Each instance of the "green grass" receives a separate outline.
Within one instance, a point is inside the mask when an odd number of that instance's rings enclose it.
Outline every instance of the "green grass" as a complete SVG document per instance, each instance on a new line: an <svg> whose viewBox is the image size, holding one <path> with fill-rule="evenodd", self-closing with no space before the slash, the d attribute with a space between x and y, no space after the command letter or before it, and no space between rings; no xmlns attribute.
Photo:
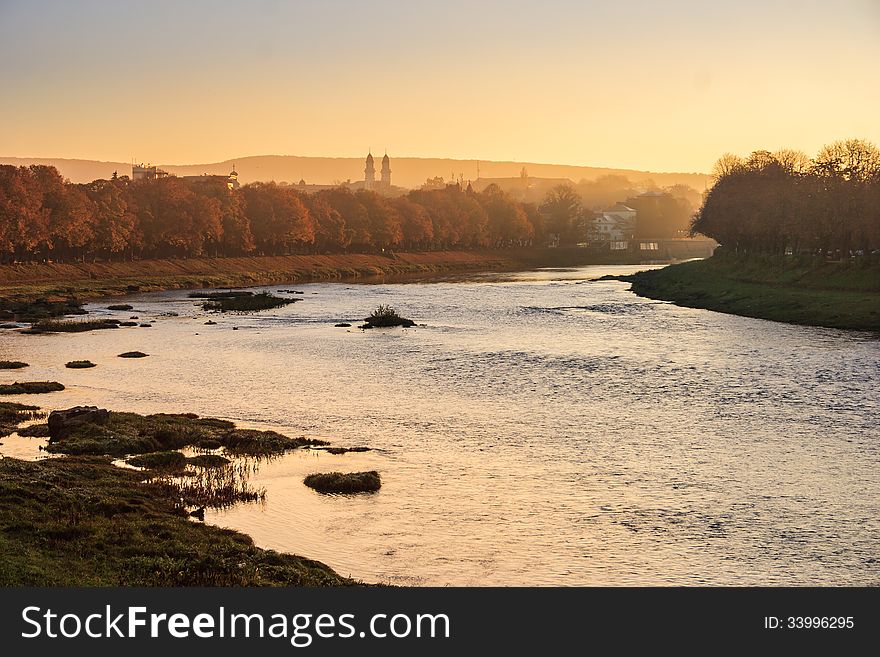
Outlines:
<svg viewBox="0 0 880 657"><path fill-rule="evenodd" d="M297 556L256 548L249 536L186 519L186 510L167 496L160 486L143 481L148 474L112 466L105 458L71 457L30 462L9 458L0 460L0 586L331 586L356 584L352 580L341 577L324 564Z"/></svg>
<svg viewBox="0 0 880 657"><path fill-rule="evenodd" d="M632 282L632 291L641 296L669 301L684 306L796 324L880 332L880 264L859 260L843 263L833 263L792 258L748 257L720 254L705 260L683 263L620 278Z"/></svg>
<svg viewBox="0 0 880 657"><path fill-rule="evenodd" d="M335 472L310 474L304 480L304 484L321 493L338 493L342 494L379 491L381 484L381 480L378 472L374 471L346 473Z"/></svg>
<svg viewBox="0 0 880 657"><path fill-rule="evenodd" d="M185 468L186 464L186 457L180 451L165 451L148 453L128 458L126 462L132 466L151 469L175 470L181 470Z"/></svg>
<svg viewBox="0 0 880 657"><path fill-rule="evenodd" d="M0 385L0 395L35 394L40 394L64 390L65 388L61 383L46 381L44 382L17 382L10 384Z"/></svg>
<svg viewBox="0 0 880 657"><path fill-rule="evenodd" d="M65 368L76 369L91 368L96 366L96 364L88 360L76 360L74 361L70 361L65 364Z"/></svg>
<svg viewBox="0 0 880 657"><path fill-rule="evenodd" d="M202 468L213 468L225 466L231 463L230 459L216 454L203 454L186 458L186 463Z"/></svg>
<svg viewBox="0 0 880 657"><path fill-rule="evenodd" d="M228 454L258 456L272 455L307 446L327 444L322 441L303 438L291 438L273 431L239 429L231 422L214 418L200 418L193 414L163 414L145 415L121 412L110 412L106 421L72 425L69 430L58 436L54 436L48 447L50 452L78 455L100 455L123 456L172 451L191 446L207 449L223 448Z"/></svg>
<svg viewBox="0 0 880 657"><path fill-rule="evenodd" d="M251 312L281 307L299 301L299 299L277 297L267 292L261 292L256 294L232 294L220 296L215 294L210 296L211 300L205 301L202 305L203 309L208 311L231 312Z"/></svg>
<svg viewBox="0 0 880 657"><path fill-rule="evenodd" d="M49 436L48 424L43 423L31 425L17 429L16 432L20 437L34 437L45 438Z"/></svg>

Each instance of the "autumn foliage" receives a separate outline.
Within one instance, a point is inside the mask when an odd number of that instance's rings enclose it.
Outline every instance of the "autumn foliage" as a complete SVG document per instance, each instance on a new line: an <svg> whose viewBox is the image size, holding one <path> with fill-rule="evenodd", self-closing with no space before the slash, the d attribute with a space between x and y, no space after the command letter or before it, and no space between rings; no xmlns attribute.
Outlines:
<svg viewBox="0 0 880 657"><path fill-rule="evenodd" d="M230 191L222 180L186 180L174 177L134 181L122 178L75 185L65 180L53 166L14 167L0 165L0 262L114 260L126 258L176 258L206 256L273 255L317 253L378 252L395 249L428 250L481 247L501 248L528 245L539 236L541 223L535 206L515 201L493 184L481 193L465 191L455 184L443 189L413 191L405 196L391 199L369 191L352 192L342 187L307 194L290 187L258 182Z"/></svg>

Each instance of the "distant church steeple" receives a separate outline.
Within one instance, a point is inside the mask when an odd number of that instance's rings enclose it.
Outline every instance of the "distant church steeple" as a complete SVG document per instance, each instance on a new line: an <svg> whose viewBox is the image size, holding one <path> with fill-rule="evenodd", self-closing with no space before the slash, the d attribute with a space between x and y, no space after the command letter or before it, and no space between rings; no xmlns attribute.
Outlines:
<svg viewBox="0 0 880 657"><path fill-rule="evenodd" d="M382 160L381 175L381 189L383 193L389 193L391 186L391 175L390 160L386 152Z"/></svg>
<svg viewBox="0 0 880 657"><path fill-rule="evenodd" d="M368 155L366 159L364 174L365 172L364 187L365 190L373 190L375 186L375 172L374 161L370 151L368 151Z"/></svg>

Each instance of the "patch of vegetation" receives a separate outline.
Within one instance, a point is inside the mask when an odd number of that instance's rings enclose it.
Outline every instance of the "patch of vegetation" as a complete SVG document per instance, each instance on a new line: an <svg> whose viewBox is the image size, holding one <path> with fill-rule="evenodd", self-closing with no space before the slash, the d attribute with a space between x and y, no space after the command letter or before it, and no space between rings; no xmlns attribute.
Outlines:
<svg viewBox="0 0 880 657"><path fill-rule="evenodd" d="M10 384L0 385L0 395L33 394L40 394L64 390L65 386L57 382L44 381L46 382L17 382Z"/></svg>
<svg viewBox="0 0 880 657"><path fill-rule="evenodd" d="M87 314L76 299L71 298L57 299L39 298L35 299L13 300L0 298L0 319L24 322L36 322L47 319L66 315L81 314Z"/></svg>
<svg viewBox="0 0 880 657"><path fill-rule="evenodd" d="M298 299L277 297L267 292L263 292L256 294L221 297L216 297L202 304L203 309L207 311L230 312L251 312L281 307L298 301Z"/></svg>
<svg viewBox="0 0 880 657"><path fill-rule="evenodd" d="M683 263L619 278L632 283L632 291L640 296L669 301L684 306L796 324L873 331L880 331L880 266L863 263L832 263L794 258L761 256L741 256L719 253L708 259Z"/></svg>
<svg viewBox="0 0 880 657"><path fill-rule="evenodd" d="M372 328L395 327L399 326L408 327L415 326L415 321L401 317L391 306L385 305L381 305L365 319L365 326L361 328Z"/></svg>
<svg viewBox="0 0 880 657"><path fill-rule="evenodd" d="M133 310L133 306L129 304L115 304L107 306L107 310L118 311L129 311Z"/></svg>
<svg viewBox="0 0 880 657"><path fill-rule="evenodd" d="M111 319L77 320L65 320L47 319L32 324L31 328L31 332L49 333L62 332L82 332L94 330L109 329L114 329L119 327L120 321Z"/></svg>
<svg viewBox="0 0 880 657"><path fill-rule="evenodd" d="M189 298L204 299L222 299L229 298L253 296L254 293L250 291L217 291L213 292L192 292L188 294Z"/></svg>
<svg viewBox="0 0 880 657"><path fill-rule="evenodd" d="M302 437L290 438L274 431L265 431L245 429L236 429L221 435L218 439L227 452L233 454L258 456L275 454L301 447L323 446L328 442L317 439L309 439Z"/></svg>
<svg viewBox="0 0 880 657"><path fill-rule="evenodd" d="M378 491L381 487L381 480L378 472L374 471L346 473L335 472L311 474L304 478L304 484L321 493L337 493L342 494Z"/></svg>
<svg viewBox="0 0 880 657"><path fill-rule="evenodd" d="M134 327L138 326L138 322L136 321L121 321L119 324L120 327Z"/></svg>
<svg viewBox="0 0 880 657"><path fill-rule="evenodd" d="M143 358L149 356L146 353L138 351L131 351L129 352L125 352L118 355L118 357L123 358Z"/></svg>
<svg viewBox="0 0 880 657"><path fill-rule="evenodd" d="M45 423L35 424L19 428L15 432L22 437L35 437L44 438L49 437L49 431L48 424Z"/></svg>
<svg viewBox="0 0 880 657"><path fill-rule="evenodd" d="M351 452L356 453L371 451L371 448L363 446L357 446L353 447L326 447L324 451L330 454L339 455Z"/></svg>
<svg viewBox="0 0 880 657"><path fill-rule="evenodd" d="M65 364L66 368L76 369L91 368L96 366L96 364L88 360L76 360L74 361L70 361Z"/></svg>
<svg viewBox="0 0 880 657"><path fill-rule="evenodd" d="M225 466L231 463L230 459L216 454L200 454L200 455L189 457L185 460L188 464L203 468L212 468Z"/></svg>
<svg viewBox="0 0 880 657"><path fill-rule="evenodd" d="M350 327L353 326L349 323L343 322L341 322L334 325L336 327Z"/></svg>
<svg viewBox="0 0 880 657"><path fill-rule="evenodd" d="M63 431L59 431L53 436L47 449L55 453L123 456L175 450L190 446L206 449L224 448L230 454L256 456L267 456L307 446L326 445L324 441L301 438L290 438L274 431L239 429L231 422L214 418L201 418L193 414L166 414L142 415L134 413L109 412L104 420L93 420L71 424Z"/></svg>
<svg viewBox="0 0 880 657"><path fill-rule="evenodd" d="M160 485L143 481L150 474L112 466L107 459L72 457L29 462L8 458L0 460L0 586L310 586L351 585L357 582L341 577L321 563L295 556L257 548L248 536L229 530L188 521L178 501L170 498Z"/></svg>
<svg viewBox="0 0 880 657"><path fill-rule="evenodd" d="M9 435L17 430L17 425L25 421L39 418L45 416L45 412L43 412L36 406L22 404L11 402L0 402L0 437Z"/></svg>
<svg viewBox="0 0 880 657"><path fill-rule="evenodd" d="M190 506L225 508L239 502L250 502L263 501L266 496L265 488L253 489L247 481L254 466L244 463L238 463L209 468L200 468L192 475L184 478L166 475L153 479L152 483L158 486L171 499L182 500L185 505Z"/></svg>
<svg viewBox="0 0 880 657"><path fill-rule="evenodd" d="M187 461L186 457L180 451L164 451L147 453L128 458L126 462L130 465L143 468L180 471L185 468Z"/></svg>
<svg viewBox="0 0 880 657"><path fill-rule="evenodd" d="M26 367L28 367L28 363L23 362L19 361L8 361L4 360L0 362L0 369L20 369Z"/></svg>

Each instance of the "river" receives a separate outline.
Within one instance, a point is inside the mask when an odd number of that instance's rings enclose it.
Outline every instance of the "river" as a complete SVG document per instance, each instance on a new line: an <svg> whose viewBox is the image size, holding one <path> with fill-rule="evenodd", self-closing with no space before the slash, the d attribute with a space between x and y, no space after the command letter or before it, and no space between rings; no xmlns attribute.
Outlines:
<svg viewBox="0 0 880 657"><path fill-rule="evenodd" d="M249 315L209 315L182 291L132 295L133 313L107 311L108 300L86 306L93 315L153 321L153 327L48 336L0 331L0 358L28 361L29 369L0 372L0 380L57 380L68 386L64 392L5 398L57 409L84 403L139 412L193 412L226 418L244 426L325 438L340 446L367 445L374 451L339 455L305 449L261 464L251 484L267 488L266 502L207 512L207 522L248 532L258 545L312 557L361 580L404 585L880 585L880 342L872 335L782 324L680 307L637 297L618 281L588 281L604 274L634 272L638 267L604 266L404 283L320 283L266 288L303 291L297 304ZM313 471L378 469L384 485L375 495L323 496L303 486L302 478ZM389 304L424 327L365 331L333 327L335 322L361 319L379 304ZM40 441L12 436L0 440L2 454L33 458ZM98 367L69 371L64 362L90 358ZM115 357L132 349L151 354L137 361Z"/></svg>

